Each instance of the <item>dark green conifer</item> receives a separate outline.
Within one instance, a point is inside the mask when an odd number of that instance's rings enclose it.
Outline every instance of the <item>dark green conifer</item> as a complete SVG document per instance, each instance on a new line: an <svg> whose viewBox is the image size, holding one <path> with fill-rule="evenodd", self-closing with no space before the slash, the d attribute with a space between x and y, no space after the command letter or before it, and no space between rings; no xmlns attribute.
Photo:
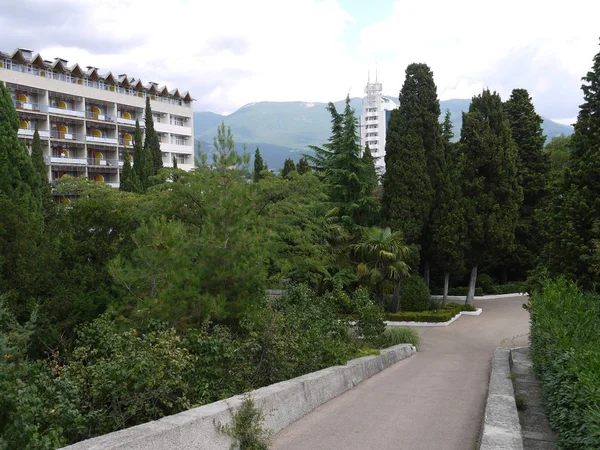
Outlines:
<svg viewBox="0 0 600 450"><path fill-rule="evenodd" d="M284 163L284 165L281 171L281 177L285 177L290 173L294 171L296 171L296 166L294 162L291 158L287 158Z"/></svg>
<svg viewBox="0 0 600 450"><path fill-rule="evenodd" d="M143 149L151 163L151 172L149 176L156 175L161 168L163 167L162 154L160 147L160 142L154 127L154 122L150 102L150 98L146 96L145 123L145 133Z"/></svg>
<svg viewBox="0 0 600 450"><path fill-rule="evenodd" d="M265 164L260 152L259 147L257 147L255 152L254 161L254 165L252 177L254 182L259 182L262 177L261 172L262 172L267 169L266 168Z"/></svg>

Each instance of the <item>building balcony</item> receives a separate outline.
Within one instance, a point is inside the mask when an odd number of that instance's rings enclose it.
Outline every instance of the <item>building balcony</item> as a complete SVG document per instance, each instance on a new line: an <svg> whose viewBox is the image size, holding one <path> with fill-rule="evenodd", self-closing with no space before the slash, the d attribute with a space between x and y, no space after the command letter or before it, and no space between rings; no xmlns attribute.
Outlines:
<svg viewBox="0 0 600 450"><path fill-rule="evenodd" d="M13 100L16 109L31 112L46 113L48 110L48 105L39 103L24 102L17 100Z"/></svg>
<svg viewBox="0 0 600 450"><path fill-rule="evenodd" d="M96 143L114 145L118 144L118 138L101 137L90 135L86 135L85 140L87 141L85 142Z"/></svg>
<svg viewBox="0 0 600 450"><path fill-rule="evenodd" d="M155 122L155 128L157 132L170 133L182 135L187 136L192 136L192 128L185 126L181 126L167 123Z"/></svg>
<svg viewBox="0 0 600 450"><path fill-rule="evenodd" d="M87 164L91 166L96 166L117 167L122 166L122 163L117 159L107 159L101 158L95 157L97 158L87 158Z"/></svg>
<svg viewBox="0 0 600 450"><path fill-rule="evenodd" d="M114 188L118 189L120 187L120 183L118 182L105 181L106 184Z"/></svg>
<svg viewBox="0 0 600 450"><path fill-rule="evenodd" d="M87 158L83 157L65 156L54 156L54 155L50 157L50 162L53 164L77 165L87 165Z"/></svg>
<svg viewBox="0 0 600 450"><path fill-rule="evenodd" d="M72 117L81 118L85 118L87 112L78 110L58 107L48 106L46 111L50 114L57 115L66 115Z"/></svg>
<svg viewBox="0 0 600 450"><path fill-rule="evenodd" d="M189 144L176 144L161 142L160 146L161 152L166 152L186 154L193 154L194 150L193 145Z"/></svg>
<svg viewBox="0 0 600 450"><path fill-rule="evenodd" d="M50 130L50 137L53 139L66 140L82 142L85 142L85 134L81 133L71 132L67 132L59 130Z"/></svg>
<svg viewBox="0 0 600 450"><path fill-rule="evenodd" d="M24 137L33 138L34 133L36 129L30 128L19 128L18 132L18 136L20 137ZM47 130L38 130L38 133L41 139L48 139L50 136L50 132Z"/></svg>
<svg viewBox="0 0 600 450"><path fill-rule="evenodd" d="M92 120L108 122L114 123L115 119L112 117L108 115L92 111L86 111L85 115L87 119Z"/></svg>

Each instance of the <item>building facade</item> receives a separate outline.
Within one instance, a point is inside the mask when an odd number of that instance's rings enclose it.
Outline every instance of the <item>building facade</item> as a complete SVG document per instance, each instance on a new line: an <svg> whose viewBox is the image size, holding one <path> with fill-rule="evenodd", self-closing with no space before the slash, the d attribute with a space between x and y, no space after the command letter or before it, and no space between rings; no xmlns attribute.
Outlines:
<svg viewBox="0 0 600 450"><path fill-rule="evenodd" d="M115 76L109 72L101 75L96 67L88 67L84 70L77 64L69 66L65 60L57 58L53 61L43 60L41 56L24 49L18 49L11 54L0 52L0 79L9 89L20 119L19 137L30 147L36 126L41 138L48 170L49 180L53 181L63 176L85 177L93 181L104 182L119 188L124 149L129 149L132 154L132 141L136 118L144 128L144 114L146 98L150 96L155 128L159 137L164 166L172 166L173 157L177 160L178 168L189 170L194 167L193 100L188 92L181 93L176 89L169 91L166 86L160 87L155 83L143 84L141 80L129 77L125 74Z"/></svg>
<svg viewBox="0 0 600 450"><path fill-rule="evenodd" d="M368 81L364 91L366 95L363 99L362 108L362 113L360 119L360 126L361 148L366 148L367 144L371 152L376 161L376 166L381 173L385 171L385 148L387 124L392 110L399 106L390 98L382 95L382 83L376 79L375 82Z"/></svg>

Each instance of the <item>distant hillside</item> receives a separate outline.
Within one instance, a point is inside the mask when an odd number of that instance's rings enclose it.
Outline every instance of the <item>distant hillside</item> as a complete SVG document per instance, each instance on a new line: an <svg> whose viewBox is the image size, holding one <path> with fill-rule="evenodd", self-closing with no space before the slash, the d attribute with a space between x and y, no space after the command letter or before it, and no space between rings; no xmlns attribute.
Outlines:
<svg viewBox="0 0 600 450"><path fill-rule="evenodd" d="M232 128L235 140L240 145L246 143L249 152L254 153L256 146L260 147L263 157L271 168L282 168L284 159L291 157L297 161L303 153L309 153L306 145L320 145L328 140L330 133L331 118L324 103L290 102L259 102L247 105L229 115L225 116L209 112L194 112L194 133L196 140L200 141L204 150L210 153L217 126L223 121ZM442 113L439 120L443 120L446 109L450 109L455 135L455 140L459 138L462 121L462 112L467 111L470 104L470 99L454 99L439 102ZM570 135L573 131L572 127L560 124L544 118L543 129L548 139L561 134ZM351 105L359 115L362 107L362 98L351 98ZM339 111L344 107L344 101L334 103ZM395 96L388 96L394 100Z"/></svg>

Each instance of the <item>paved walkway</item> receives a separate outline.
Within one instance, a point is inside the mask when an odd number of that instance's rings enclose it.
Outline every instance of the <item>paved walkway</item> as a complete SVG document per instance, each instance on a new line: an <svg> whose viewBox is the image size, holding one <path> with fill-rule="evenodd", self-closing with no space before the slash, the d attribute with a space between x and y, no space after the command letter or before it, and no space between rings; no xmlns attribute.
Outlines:
<svg viewBox="0 0 600 450"><path fill-rule="evenodd" d="M475 306L484 308L481 316L462 316L449 327L431 327L416 329L422 337L422 346L417 354L392 366L339 397L325 404L284 430L276 436L272 449L315 450L319 449L372 450L398 449L405 450L473 450L479 433L484 410L493 351L498 346L511 347L528 345L529 315L521 306L527 300L524 296L476 302Z"/></svg>

